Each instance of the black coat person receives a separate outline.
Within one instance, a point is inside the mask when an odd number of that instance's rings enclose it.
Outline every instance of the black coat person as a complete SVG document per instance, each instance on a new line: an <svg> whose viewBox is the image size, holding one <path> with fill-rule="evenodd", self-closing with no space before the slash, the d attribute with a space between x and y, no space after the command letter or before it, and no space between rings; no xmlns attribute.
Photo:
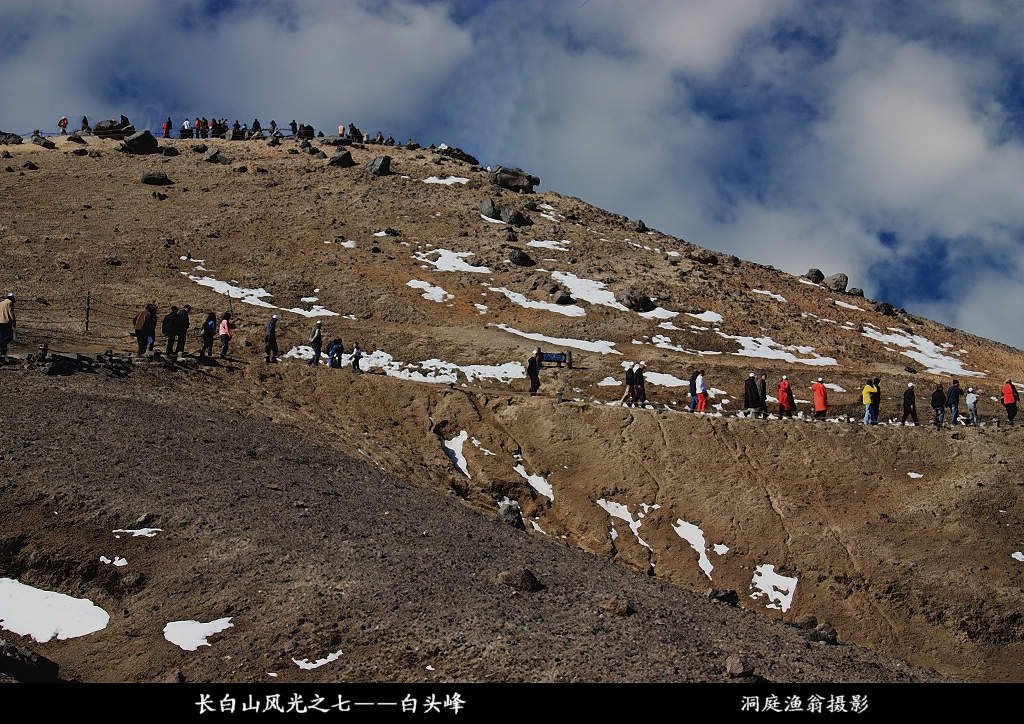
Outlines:
<svg viewBox="0 0 1024 724"><path fill-rule="evenodd" d="M182 354L185 350L185 338L190 325L189 314L191 307L186 304L177 312L176 319L176 340L175 353Z"/></svg>
<svg viewBox="0 0 1024 724"><path fill-rule="evenodd" d="M535 396L540 386L539 371L541 364L540 360L541 352L540 348L537 348L534 353L529 359L527 367L527 375L530 380L530 388L529 392L531 396Z"/></svg>
<svg viewBox="0 0 1024 724"><path fill-rule="evenodd" d="M174 351L174 346L177 336L177 315L179 310L176 306L172 306L170 311L163 319L161 326L161 332L167 337L166 354L168 356L172 355Z"/></svg>
<svg viewBox="0 0 1024 724"><path fill-rule="evenodd" d="M916 407L916 395L913 383L908 383L908 387L904 393L903 400L903 412L901 425L905 424L908 418L912 419L916 426L919 422Z"/></svg>
<svg viewBox="0 0 1024 724"><path fill-rule="evenodd" d="M767 418L767 393L766 374L762 374L759 379L758 388L760 400L760 409L763 418Z"/></svg>
<svg viewBox="0 0 1024 724"><path fill-rule="evenodd" d="M636 369L634 373L634 400L642 407L646 402L646 383L644 373L646 366L646 362L641 362Z"/></svg>
<svg viewBox="0 0 1024 724"><path fill-rule="evenodd" d="M761 398L755 377L752 373L746 380L744 388L744 408L748 410L760 410L761 406Z"/></svg>

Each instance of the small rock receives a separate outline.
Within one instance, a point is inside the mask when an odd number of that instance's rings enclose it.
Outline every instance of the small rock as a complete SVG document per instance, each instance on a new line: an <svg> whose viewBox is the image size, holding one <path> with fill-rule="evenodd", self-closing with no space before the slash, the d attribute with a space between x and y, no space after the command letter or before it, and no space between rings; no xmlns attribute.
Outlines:
<svg viewBox="0 0 1024 724"><path fill-rule="evenodd" d="M528 254L521 249L516 247L510 247L508 253L508 260L512 263L518 266L532 266L536 263Z"/></svg>
<svg viewBox="0 0 1024 724"><path fill-rule="evenodd" d="M30 161L26 161L21 165L23 169L30 170L38 170L38 166Z"/></svg>
<svg viewBox="0 0 1024 724"><path fill-rule="evenodd" d="M372 175L379 176L387 175L391 173L390 165L392 160L390 156L385 155L375 157L367 163L366 168Z"/></svg>
<svg viewBox="0 0 1024 724"><path fill-rule="evenodd" d="M693 251L687 253L687 257L702 264L709 265L717 265L719 260L717 255L707 250L701 249Z"/></svg>
<svg viewBox="0 0 1024 724"><path fill-rule="evenodd" d="M823 273L820 269L814 268L810 268L807 273L802 277L817 284L821 283L825 277Z"/></svg>
<svg viewBox="0 0 1024 724"><path fill-rule="evenodd" d="M499 214L497 208L492 199L488 198L481 202L478 207L481 214L489 218L498 218Z"/></svg>
<svg viewBox="0 0 1024 724"><path fill-rule="evenodd" d="M617 596L612 596L605 601L603 606L604 610L617 616L624 617L634 614L635 610L631 604L626 600Z"/></svg>
<svg viewBox="0 0 1024 724"><path fill-rule="evenodd" d="M172 146L166 146L161 149L163 156L168 157L174 157L179 155L178 149Z"/></svg>
<svg viewBox="0 0 1024 724"><path fill-rule="evenodd" d="M514 242L518 241L518 235L513 227L510 226L505 229L505 240L509 242Z"/></svg>
<svg viewBox="0 0 1024 724"><path fill-rule="evenodd" d="M248 169L246 165L240 165L232 169L236 172L241 173L245 173L249 170Z"/></svg>
<svg viewBox="0 0 1024 724"><path fill-rule="evenodd" d="M498 166L488 175L489 182L502 188L527 193L532 193L533 187L541 183L539 178L520 169L516 168L512 169Z"/></svg>
<svg viewBox="0 0 1024 724"><path fill-rule="evenodd" d="M0 158L7 159L13 158L11 153L5 149L1 152L0 153Z"/></svg>
<svg viewBox="0 0 1024 724"><path fill-rule="evenodd" d="M209 148L204 154L203 161L211 163L219 163L220 159L219 150L215 148Z"/></svg>
<svg viewBox="0 0 1024 724"><path fill-rule="evenodd" d="M639 219L635 222L634 228L637 233L645 233L648 231L648 227L646 225L643 220Z"/></svg>
<svg viewBox="0 0 1024 724"><path fill-rule="evenodd" d="M270 147L275 147L280 145L280 139L276 135L272 135L267 141L266 145Z"/></svg>
<svg viewBox="0 0 1024 724"><path fill-rule="evenodd" d="M754 666L744 659L736 655L730 655L726 661L726 672L733 678L751 676L754 672Z"/></svg>
<svg viewBox="0 0 1024 724"><path fill-rule="evenodd" d="M119 266L123 263L116 257L112 256L110 257L106 257L104 261L108 265L115 266Z"/></svg>
<svg viewBox="0 0 1024 724"><path fill-rule="evenodd" d="M193 152L202 154L207 152L208 148L207 144L197 144L190 147Z"/></svg>
<svg viewBox="0 0 1024 724"><path fill-rule="evenodd" d="M395 229L387 226L384 230L385 235L391 237L397 237L401 236L401 232Z"/></svg>
<svg viewBox="0 0 1024 724"><path fill-rule="evenodd" d="M847 274L837 273L824 278L821 283L827 288L833 291L839 292L843 292L847 289L848 279Z"/></svg>
<svg viewBox="0 0 1024 724"><path fill-rule="evenodd" d="M529 592L534 592L542 590L546 588L529 569L523 568L503 571L497 575L497 582L520 591Z"/></svg>
<svg viewBox="0 0 1024 724"><path fill-rule="evenodd" d="M73 155L80 156L85 156L89 154L89 150L85 148L77 148L69 152Z"/></svg>
<svg viewBox="0 0 1024 724"><path fill-rule="evenodd" d="M895 309L890 303L886 302L877 302L874 306L874 310L887 316L895 316Z"/></svg>
<svg viewBox="0 0 1024 724"><path fill-rule="evenodd" d="M168 177L166 173L157 171L147 171L140 174L140 179L143 184L152 185L169 185L173 183Z"/></svg>
<svg viewBox="0 0 1024 724"><path fill-rule="evenodd" d="M707 590L706 594L709 599L733 606L738 606L739 602L739 597L737 591L730 589L717 589L713 588Z"/></svg>
<svg viewBox="0 0 1024 724"><path fill-rule="evenodd" d="M739 257L735 255L731 255L727 257L727 261L732 267L737 267L741 265L741 261Z"/></svg>
<svg viewBox="0 0 1024 724"><path fill-rule="evenodd" d="M355 163L349 150L339 148L336 154L329 159L328 164L330 166L345 168L354 166Z"/></svg>
<svg viewBox="0 0 1024 724"><path fill-rule="evenodd" d="M569 305L575 302L574 298L566 291L559 289L551 293L552 300L555 304L564 305Z"/></svg>
<svg viewBox="0 0 1024 724"><path fill-rule="evenodd" d="M31 142L36 145L40 146L46 149L51 150L55 148L55 144L51 141L41 136L37 135L33 135L31 138Z"/></svg>
<svg viewBox="0 0 1024 724"><path fill-rule="evenodd" d="M143 130L126 137L123 142L121 148L125 152L131 154L137 154L141 155L159 153L159 145L156 138L147 130Z"/></svg>
<svg viewBox="0 0 1024 724"><path fill-rule="evenodd" d="M652 310L656 307L654 303L645 291L635 288L630 288L625 294L620 297L620 302L629 309L640 312L647 312Z"/></svg>
<svg viewBox="0 0 1024 724"><path fill-rule="evenodd" d="M850 288L847 293L853 296L864 297L864 293L863 289L859 288L851 288Z"/></svg>

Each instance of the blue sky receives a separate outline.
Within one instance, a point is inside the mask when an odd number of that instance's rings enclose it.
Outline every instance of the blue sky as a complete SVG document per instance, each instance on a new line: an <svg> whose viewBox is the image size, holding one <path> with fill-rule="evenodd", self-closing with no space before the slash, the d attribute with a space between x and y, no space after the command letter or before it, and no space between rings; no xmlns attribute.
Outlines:
<svg viewBox="0 0 1024 724"><path fill-rule="evenodd" d="M1024 67L1019 40L1024 30L1024 4L991 0L952 0L834 3L795 0L619 1L607 0L378 1L280 0L53 0L45 2L5 0L0 42L0 129L21 132L54 125L58 116L102 118L124 113L141 126L184 115L307 121L327 130L351 121L368 131L463 147L486 162L520 166L542 177L542 186L583 199L694 242L799 274L814 266L828 273L843 271L870 296L1001 341L1024 347L1024 325L1015 303L1024 280Z"/></svg>

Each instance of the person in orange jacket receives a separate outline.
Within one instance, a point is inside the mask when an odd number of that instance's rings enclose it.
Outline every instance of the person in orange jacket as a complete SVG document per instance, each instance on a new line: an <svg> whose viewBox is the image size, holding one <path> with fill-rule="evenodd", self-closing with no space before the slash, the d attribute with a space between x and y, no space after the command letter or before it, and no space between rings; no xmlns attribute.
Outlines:
<svg viewBox="0 0 1024 724"><path fill-rule="evenodd" d="M814 419L825 419L827 411L827 390L823 383L823 378L819 377L816 382L812 385L814 412Z"/></svg>
<svg viewBox="0 0 1024 724"><path fill-rule="evenodd" d="M1018 393L1010 378L1007 378L1002 390L1002 402L1006 410L1009 424L1012 426L1017 413L1017 404L1019 400Z"/></svg>
<svg viewBox="0 0 1024 724"><path fill-rule="evenodd" d="M780 417L787 417L792 418L795 402L792 392L791 386L786 375L783 375L778 385L777 393L779 412Z"/></svg>
<svg viewBox="0 0 1024 724"><path fill-rule="evenodd" d="M172 125L171 118L167 116L167 118L163 125L162 124L163 136L165 138L170 138L170 134L172 129Z"/></svg>
<svg viewBox="0 0 1024 724"><path fill-rule="evenodd" d="M66 129L68 124L68 120L66 116L60 118L58 122L58 126L60 130L60 135L67 135Z"/></svg>

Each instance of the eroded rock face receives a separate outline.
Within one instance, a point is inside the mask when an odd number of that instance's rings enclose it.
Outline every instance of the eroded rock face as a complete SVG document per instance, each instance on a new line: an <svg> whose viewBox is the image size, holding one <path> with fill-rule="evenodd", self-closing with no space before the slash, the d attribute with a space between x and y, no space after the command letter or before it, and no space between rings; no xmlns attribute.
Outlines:
<svg viewBox="0 0 1024 724"><path fill-rule="evenodd" d="M824 278L821 282L826 288L836 292L845 292L848 284L848 278L846 274L841 273L837 273Z"/></svg>

